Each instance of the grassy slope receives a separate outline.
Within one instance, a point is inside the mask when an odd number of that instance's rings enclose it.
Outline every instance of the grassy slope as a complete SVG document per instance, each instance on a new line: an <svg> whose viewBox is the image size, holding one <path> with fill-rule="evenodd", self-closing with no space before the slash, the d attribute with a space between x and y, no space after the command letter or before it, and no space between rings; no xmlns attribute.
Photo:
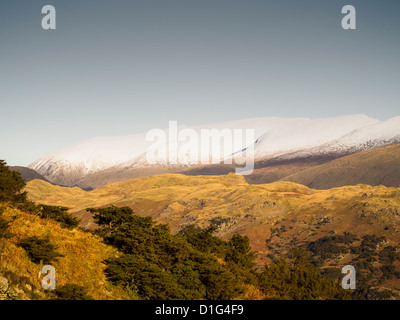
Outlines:
<svg viewBox="0 0 400 320"><path fill-rule="evenodd" d="M282 179L290 175L310 168L316 166L320 165L331 160L316 159L314 160L300 159L291 160L283 161L279 163L256 163L255 169L251 175L245 176L246 181L250 184L262 184L271 183Z"/></svg>
<svg viewBox="0 0 400 320"><path fill-rule="evenodd" d="M107 258L118 254L116 250L102 243L101 239L90 234L76 229L71 231L61 228L59 224L48 220L44 220L29 214L7 207L2 216L6 220L12 221L9 231L15 235L10 239L5 240L5 249L0 264L0 275L8 274L12 273L16 279L29 279L29 282L34 289L38 298L45 298L44 290L41 289L40 282L38 278L39 266L29 260L25 250L17 245L18 240L32 236L49 236L51 242L60 248L56 251L66 256L51 264L56 268L56 278L57 286L61 286L65 284L77 284L86 287L89 295L96 299L117 299L126 298L125 294L120 290L107 282L103 272L105 265L102 261ZM3 239L0 243L3 247Z"/></svg>
<svg viewBox="0 0 400 320"><path fill-rule="evenodd" d="M287 176L281 179L306 185L312 188L321 189L326 189L348 185L365 184L376 186L380 184L391 187L396 187L400 185L400 144L394 144L358 153L338 159L332 161L328 163L313 167Z"/></svg>

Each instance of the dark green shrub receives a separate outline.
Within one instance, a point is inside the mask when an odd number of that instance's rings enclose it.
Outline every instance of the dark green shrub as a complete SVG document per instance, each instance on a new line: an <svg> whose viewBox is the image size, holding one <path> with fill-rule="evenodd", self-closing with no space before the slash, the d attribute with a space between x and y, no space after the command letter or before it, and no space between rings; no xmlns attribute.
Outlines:
<svg viewBox="0 0 400 320"><path fill-rule="evenodd" d="M40 263L41 261L46 264L51 263L51 261L55 260L59 257L64 256L56 252L57 248L55 245L51 244L48 238L42 238L35 236L33 236L22 240L18 243L21 247L25 249L30 259L35 263Z"/></svg>
<svg viewBox="0 0 400 320"><path fill-rule="evenodd" d="M295 263L289 264L282 257L279 260L269 265L264 267L263 271L258 275L261 289L267 296L267 299L294 300L312 300L351 299L351 294L342 288L339 283L328 278L322 276L318 270L309 263L305 262L303 258Z"/></svg>
<svg viewBox="0 0 400 320"><path fill-rule="evenodd" d="M226 242L225 242L218 237L212 234L218 229L213 225L209 227L201 230L197 230L192 226L186 228L181 232L189 243L196 249L204 253L216 253L218 256L223 257L227 248Z"/></svg>
<svg viewBox="0 0 400 320"><path fill-rule="evenodd" d="M27 193L22 191L26 185L24 181L19 172L9 170L9 168L4 160L0 160L0 202L9 202L13 204L18 203L22 203L26 201L26 197Z"/></svg>
<svg viewBox="0 0 400 320"><path fill-rule="evenodd" d="M52 292L50 293L53 297L54 295L54 300L93 300L93 298L87 294L87 292L85 288L81 286L74 284L67 284L63 286L58 288Z"/></svg>
<svg viewBox="0 0 400 320"><path fill-rule="evenodd" d="M111 282L124 287L137 294L141 299L155 299L159 300L174 299L232 299L238 297L241 291L241 283L237 280L240 272L236 273L227 263L222 264L215 257L220 255L221 262L225 256L228 243L212 235L214 226L203 230L188 228L175 235L172 234L168 225L156 223L151 217L141 217L133 214L130 208L109 207L98 209L88 209L94 216L97 223L108 231L104 237L106 242L114 246L125 254L121 257L107 260L106 275ZM247 246L239 246L243 242L237 241L237 249L232 245L232 251L241 259L249 254ZM242 258L238 253L243 254Z"/></svg>
<svg viewBox="0 0 400 320"><path fill-rule="evenodd" d="M344 275L342 274L341 269L337 268L336 268L330 267L332 268L326 268L321 271L321 274L324 276L328 277L333 280L337 281L341 281Z"/></svg>
<svg viewBox="0 0 400 320"><path fill-rule="evenodd" d="M45 219L51 219L56 221L60 223L63 228L72 229L76 228L79 224L80 221L75 217L71 215L73 214L68 213L69 208L60 206L54 206L44 205L42 204L38 206L38 214L40 218Z"/></svg>
<svg viewBox="0 0 400 320"><path fill-rule="evenodd" d="M0 217L0 239L4 238L7 239L12 237L14 235L8 231L9 225L10 227L10 222Z"/></svg>
<svg viewBox="0 0 400 320"><path fill-rule="evenodd" d="M254 261L258 253L251 251L249 238L246 236L242 236L238 234L234 234L228 243L228 248L226 256L226 262L233 262L239 266L245 269L252 269L256 264Z"/></svg>

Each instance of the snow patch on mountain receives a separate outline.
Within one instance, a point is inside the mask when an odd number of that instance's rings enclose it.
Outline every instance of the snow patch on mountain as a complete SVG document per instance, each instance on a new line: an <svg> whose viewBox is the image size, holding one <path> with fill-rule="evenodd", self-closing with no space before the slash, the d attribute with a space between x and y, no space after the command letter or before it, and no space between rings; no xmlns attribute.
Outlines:
<svg viewBox="0 0 400 320"><path fill-rule="evenodd" d="M255 156L256 160L267 159L276 157L304 149L311 149L338 139L355 130L373 125L379 124L381 121L362 115L352 115L333 118L322 119L304 120L288 125L280 126L269 131L259 138L255 145Z"/></svg>
<svg viewBox="0 0 400 320"><path fill-rule="evenodd" d="M377 147L393 143L400 142L400 117L396 117L385 121L371 124L352 131L341 137L318 146L307 148L290 153L281 155L281 158L290 159L296 158L315 157L328 156L335 157L347 155Z"/></svg>

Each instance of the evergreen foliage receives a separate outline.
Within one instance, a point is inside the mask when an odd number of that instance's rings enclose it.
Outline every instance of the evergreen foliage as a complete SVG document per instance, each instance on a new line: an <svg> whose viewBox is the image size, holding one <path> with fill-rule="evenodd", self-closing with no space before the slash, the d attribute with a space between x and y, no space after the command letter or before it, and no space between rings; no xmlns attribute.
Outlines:
<svg viewBox="0 0 400 320"><path fill-rule="evenodd" d="M87 292L85 288L79 285L73 284L67 284L61 287L60 287L55 290L50 292L50 294L54 297L53 300L92 300L93 298L87 294Z"/></svg>
<svg viewBox="0 0 400 320"><path fill-rule="evenodd" d="M172 235L168 225L155 223L150 217L141 217L134 215L131 209L127 207L120 208L114 207L96 209L87 209L94 214L95 221L108 232L104 237L106 243L114 246L124 253L121 257L108 260L106 272L110 281L123 286L136 293L143 299L156 299L160 300L171 299L233 299L241 292L240 285L235 280L235 275L228 268L221 265L208 249L204 241L203 246L204 252L193 247L182 234ZM208 239L216 240L207 232L200 231L200 238L208 234ZM191 232L192 239L198 236Z"/></svg>
<svg viewBox="0 0 400 320"><path fill-rule="evenodd" d="M33 236L28 238L20 240L18 245L25 249L30 259L35 263L40 263L41 261L45 264L48 264L60 257L64 256L56 252L57 248L55 245L51 244L48 238L42 238L35 236Z"/></svg>
<svg viewBox="0 0 400 320"><path fill-rule="evenodd" d="M0 239L8 239L12 237L14 235L8 231L8 229L10 226L11 222L1 217L2 213L3 215L4 207L0 207Z"/></svg>
<svg viewBox="0 0 400 320"><path fill-rule="evenodd" d="M263 268L265 269L259 274L260 284L263 292L267 295L268 299L297 300L323 300L351 299L351 294L342 289L338 283L328 278L323 277L319 271L310 263L289 263L282 258L275 262Z"/></svg>
<svg viewBox="0 0 400 320"><path fill-rule="evenodd" d="M105 242L119 249L123 253L120 257L107 260L106 274L110 282L123 287L143 299L159 300L178 299L193 299L226 300L241 298L247 285L254 286L268 298L297 299L349 299L349 294L341 288L338 283L328 278L324 278L305 256L304 252L293 250L292 255L293 265L282 259L265 267L260 273L255 267L256 253L252 252L248 237L234 234L228 242L213 235L216 230L214 226L201 230L190 227L175 235L171 234L170 226L154 222L151 217L139 217L128 207L118 208L113 206L107 208L89 209L101 229Z"/></svg>
<svg viewBox="0 0 400 320"><path fill-rule="evenodd" d="M8 231L9 225L10 227L10 222L0 217L0 239L5 238L5 239L10 238L14 235Z"/></svg>
<svg viewBox="0 0 400 320"><path fill-rule="evenodd" d="M312 256L312 263L315 265L322 265L326 259L336 260L341 254L351 253L351 259L348 263L356 268L356 280L357 284L356 289L352 291L352 297L356 300L373 300L390 299L394 294L389 290L378 290L374 288L378 285L388 280L400 278L400 274L396 268L395 263L399 258L396 248L390 245L384 245L388 242L384 236L379 237L375 235L365 235L360 239L356 236L349 233L345 233L342 235L326 236L308 243L307 247ZM321 273L335 280L342 278L340 269L330 268L323 269Z"/></svg>
<svg viewBox="0 0 400 320"><path fill-rule="evenodd" d="M254 261L257 255L256 253L251 251L250 242L249 238L246 236L242 236L239 234L234 234L228 243L228 247L226 257L226 262L232 262L237 265L245 269L252 269L256 264Z"/></svg>
<svg viewBox="0 0 400 320"><path fill-rule="evenodd" d="M11 203L22 203L26 201L27 193L22 191L26 185L25 182L19 173L15 171L11 171L4 160L0 160L0 202Z"/></svg>
<svg viewBox="0 0 400 320"><path fill-rule="evenodd" d="M223 257L226 251L227 247L227 243L218 237L214 236L213 233L217 230L217 226L212 225L202 230L197 229L193 226L189 226L180 232L185 236L187 242L193 247L198 250L204 253L214 253L219 256Z"/></svg>
<svg viewBox="0 0 400 320"><path fill-rule="evenodd" d="M38 214L40 218L47 219L51 219L60 222L61 226L64 228L69 229L73 229L79 226L79 219L76 219L78 218L72 216L72 214L68 213L69 208L60 206L54 206L44 205L42 204L38 206Z"/></svg>

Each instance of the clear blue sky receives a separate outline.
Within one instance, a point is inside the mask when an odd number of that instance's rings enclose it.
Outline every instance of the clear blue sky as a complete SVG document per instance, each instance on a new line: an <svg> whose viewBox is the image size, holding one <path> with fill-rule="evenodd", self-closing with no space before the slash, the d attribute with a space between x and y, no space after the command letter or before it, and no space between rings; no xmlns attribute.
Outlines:
<svg viewBox="0 0 400 320"><path fill-rule="evenodd" d="M309 0L172 0L112 1L90 0L71 1L1 0L0 5L0 159L4 159L11 165L27 165L43 155L69 144L96 136L133 134L168 125L168 120L177 120L181 124L195 125L243 118L269 116L318 118L357 113L361 113L383 120L400 115L400 0L363 1ZM45 31L41 29L41 7L47 4L54 5L57 11L57 30ZM346 31L341 28L341 8L348 3L357 8L357 30Z"/></svg>

